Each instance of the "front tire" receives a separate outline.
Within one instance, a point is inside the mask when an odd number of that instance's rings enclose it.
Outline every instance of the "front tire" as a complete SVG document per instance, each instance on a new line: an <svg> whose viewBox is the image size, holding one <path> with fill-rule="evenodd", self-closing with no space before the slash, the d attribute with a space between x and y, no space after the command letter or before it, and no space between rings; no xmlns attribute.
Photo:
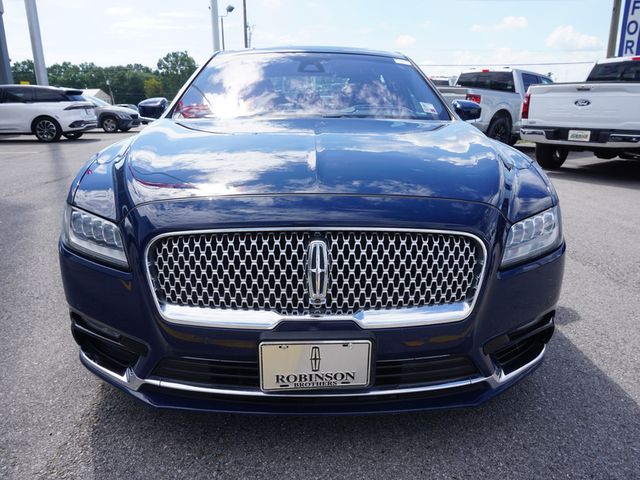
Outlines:
<svg viewBox="0 0 640 480"><path fill-rule="evenodd" d="M59 140L62 134L62 130L59 123L54 119L50 117L38 117L33 123L33 132L38 140L46 143L55 142Z"/></svg>
<svg viewBox="0 0 640 480"><path fill-rule="evenodd" d="M117 120L112 116L107 116L102 119L101 124L101 125L103 129L106 133L113 133L117 132L118 128Z"/></svg>
<svg viewBox="0 0 640 480"><path fill-rule="evenodd" d="M504 115L500 115L492 119L486 133L489 137L499 141L506 144L510 144L512 137L511 127L512 127L510 119Z"/></svg>
<svg viewBox="0 0 640 480"><path fill-rule="evenodd" d="M82 137L83 133L81 132L71 132L67 133L64 133L63 136L68 139L71 140L75 140L81 137Z"/></svg>
<svg viewBox="0 0 640 480"><path fill-rule="evenodd" d="M569 152L568 148L554 145L536 143L536 150L535 148L537 162L544 168L551 169L556 169L560 168L567 158Z"/></svg>

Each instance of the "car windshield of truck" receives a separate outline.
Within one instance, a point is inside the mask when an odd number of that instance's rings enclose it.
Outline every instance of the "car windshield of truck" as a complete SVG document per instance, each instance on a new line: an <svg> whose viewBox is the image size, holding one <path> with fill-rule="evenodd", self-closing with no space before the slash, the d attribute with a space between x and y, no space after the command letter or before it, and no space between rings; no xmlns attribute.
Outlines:
<svg viewBox="0 0 640 480"><path fill-rule="evenodd" d="M640 82L640 61L624 61L626 62L604 63L595 65L588 77L587 82Z"/></svg>
<svg viewBox="0 0 640 480"><path fill-rule="evenodd" d="M214 57L200 73L178 102L173 113L174 118L242 118L260 116L297 116L398 118L440 120L450 120L449 113L430 85L409 61L382 56L355 54L301 53L256 53L257 54L222 55Z"/></svg>
<svg viewBox="0 0 640 480"><path fill-rule="evenodd" d="M512 72L482 72L472 72L462 73L457 81L457 85L462 87L475 88L509 92L515 92L514 80Z"/></svg>

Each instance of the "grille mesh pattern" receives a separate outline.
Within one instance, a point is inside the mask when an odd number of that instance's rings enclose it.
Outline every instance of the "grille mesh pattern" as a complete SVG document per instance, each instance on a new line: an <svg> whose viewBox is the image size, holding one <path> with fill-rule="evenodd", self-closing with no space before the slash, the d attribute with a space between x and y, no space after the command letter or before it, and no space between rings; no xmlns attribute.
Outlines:
<svg viewBox="0 0 640 480"><path fill-rule="evenodd" d="M351 314L360 310L376 310L448 304L473 299L481 270L483 252L475 240L464 235L432 233L351 231L318 232L268 232L207 233L170 236L159 239L149 249L149 268L154 289L160 303L182 306L240 310L264 310L286 315L309 314L310 306L305 275L307 246L312 239L326 240L329 252L330 270L326 304L319 313L338 315Z"/></svg>

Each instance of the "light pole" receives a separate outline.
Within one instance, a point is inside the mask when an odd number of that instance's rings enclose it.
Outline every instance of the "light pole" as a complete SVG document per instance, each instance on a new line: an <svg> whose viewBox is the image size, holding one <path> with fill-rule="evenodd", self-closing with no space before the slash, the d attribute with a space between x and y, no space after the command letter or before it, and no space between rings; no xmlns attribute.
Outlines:
<svg viewBox="0 0 640 480"><path fill-rule="evenodd" d="M222 48L223 52L225 49L225 45L224 24L224 18L230 14L234 9L234 6L230 5L226 6L226 11L225 15L220 16L221 28Z"/></svg>
<svg viewBox="0 0 640 480"><path fill-rule="evenodd" d="M612 15L611 19L609 36L607 50L607 58L611 58L616 56L616 44L618 35L618 31L620 20L621 4L621 0L614 0L613 2Z"/></svg>
<svg viewBox="0 0 640 480"><path fill-rule="evenodd" d="M2 0L0 0L0 84L9 84L13 83L12 73L11 69L9 56L6 41L3 19L4 9Z"/></svg>
<svg viewBox="0 0 640 480"><path fill-rule="evenodd" d="M216 52L220 50L219 30L218 25L218 9L217 0L210 0L210 8L212 28L213 46L213 51Z"/></svg>
<svg viewBox="0 0 640 480"><path fill-rule="evenodd" d="M27 17L32 47L35 73L37 83L40 85L48 86L48 79L46 67L44 59L39 22L35 0L25 0L25 6Z"/></svg>
<svg viewBox="0 0 640 480"><path fill-rule="evenodd" d="M244 47L247 48L249 47L248 34L247 14L246 0L243 0L243 20L244 42Z"/></svg>

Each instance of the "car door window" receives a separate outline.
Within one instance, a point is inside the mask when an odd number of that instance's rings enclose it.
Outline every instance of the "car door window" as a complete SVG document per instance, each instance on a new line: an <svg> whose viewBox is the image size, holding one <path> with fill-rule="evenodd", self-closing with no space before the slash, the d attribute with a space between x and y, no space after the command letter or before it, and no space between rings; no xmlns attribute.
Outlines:
<svg viewBox="0 0 640 480"><path fill-rule="evenodd" d="M527 92L529 87L532 85L540 84L540 80L538 76L533 74L523 73L522 76L523 84L524 88L524 92Z"/></svg>
<svg viewBox="0 0 640 480"><path fill-rule="evenodd" d="M4 94L3 103L29 103L33 101L33 89L26 87L5 87Z"/></svg>
<svg viewBox="0 0 640 480"><path fill-rule="evenodd" d="M37 89L35 93L36 93L35 98L37 102L61 102L67 100L63 93L53 89Z"/></svg>
<svg viewBox="0 0 640 480"><path fill-rule="evenodd" d="M541 76L540 79L540 83L544 84L542 85L552 84L553 82L554 81L550 78Z"/></svg>

